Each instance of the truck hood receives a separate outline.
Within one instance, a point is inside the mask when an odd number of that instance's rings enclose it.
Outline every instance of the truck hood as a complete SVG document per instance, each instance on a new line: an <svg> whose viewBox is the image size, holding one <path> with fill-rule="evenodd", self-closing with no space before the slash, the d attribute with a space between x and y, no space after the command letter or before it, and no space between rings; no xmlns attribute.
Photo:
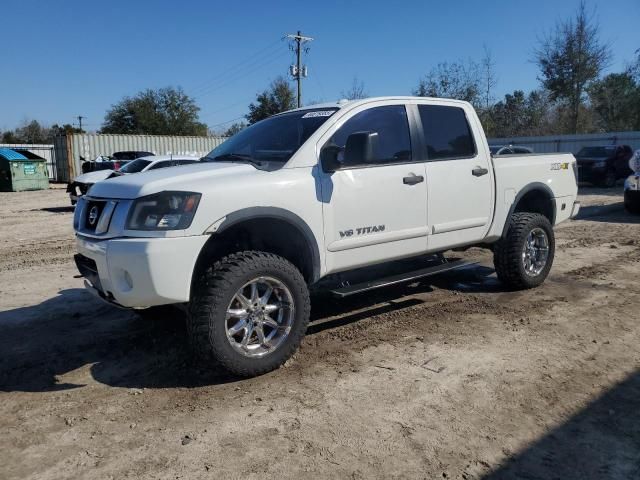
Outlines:
<svg viewBox="0 0 640 480"><path fill-rule="evenodd" d="M229 177L252 175L264 173L251 165L227 162L208 162L154 170L114 178L94 184L90 193L91 197L122 199L133 199L165 191L187 191L202 192L210 190L214 181L223 181Z"/></svg>
<svg viewBox="0 0 640 480"><path fill-rule="evenodd" d="M103 170L98 170L90 172L77 176L73 181L77 183L88 184L93 184L99 181L104 180L110 177L115 171L108 169Z"/></svg>

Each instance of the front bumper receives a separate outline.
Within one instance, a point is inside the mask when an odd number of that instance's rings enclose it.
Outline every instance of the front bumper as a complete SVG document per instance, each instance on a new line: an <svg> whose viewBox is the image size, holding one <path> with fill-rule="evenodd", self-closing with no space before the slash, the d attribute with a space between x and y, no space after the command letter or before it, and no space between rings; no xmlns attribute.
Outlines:
<svg viewBox="0 0 640 480"><path fill-rule="evenodd" d="M209 235L165 238L120 238L105 240L96 240L76 235L77 252L76 263L81 274L86 280L85 285L105 300L125 307L140 308L167 304L189 302L192 276L198 256L209 237Z"/></svg>
<svg viewBox="0 0 640 480"><path fill-rule="evenodd" d="M605 177L607 170L607 166L599 167L601 166L596 167L591 164L582 164L578 163L578 182L587 182L591 183L600 181Z"/></svg>

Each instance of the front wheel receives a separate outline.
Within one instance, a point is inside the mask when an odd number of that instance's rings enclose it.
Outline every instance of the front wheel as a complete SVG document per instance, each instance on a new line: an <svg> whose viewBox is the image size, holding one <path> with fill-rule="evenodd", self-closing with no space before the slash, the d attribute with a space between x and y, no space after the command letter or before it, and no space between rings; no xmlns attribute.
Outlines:
<svg viewBox="0 0 640 480"><path fill-rule="evenodd" d="M201 359L212 361L236 376L256 376L278 368L295 352L304 336L309 319L310 309L309 295L305 280L298 269L284 258L265 252L247 251L229 255L216 262L199 276L194 287L189 309L188 328L191 344Z"/></svg>
<svg viewBox="0 0 640 480"><path fill-rule="evenodd" d="M548 219L542 215L535 213L519 212L512 214L506 236L498 241L494 248L494 263L497 275L501 282L511 289L518 290L532 288L538 286L546 279L553 262L555 250L555 241L553 229Z"/></svg>

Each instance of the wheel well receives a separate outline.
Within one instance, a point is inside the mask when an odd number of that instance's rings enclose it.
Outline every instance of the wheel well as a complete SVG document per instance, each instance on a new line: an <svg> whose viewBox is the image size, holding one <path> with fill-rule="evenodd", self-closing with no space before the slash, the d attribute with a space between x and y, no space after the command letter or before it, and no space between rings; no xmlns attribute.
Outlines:
<svg viewBox="0 0 640 480"><path fill-rule="evenodd" d="M232 225L218 233L212 234L200 253L196 266L196 272L201 268L205 268L218 259L235 252L250 250L269 252L285 258L298 268L307 282L312 283L317 275L314 259L317 255L312 246L300 229L286 220L279 218L265 217L247 219Z"/></svg>
<svg viewBox="0 0 640 480"><path fill-rule="evenodd" d="M555 203L554 203L551 195L546 191L540 188L536 188L527 192L518 200L512 213L519 212L523 212L538 213L544 215L550 222L553 225L555 221Z"/></svg>

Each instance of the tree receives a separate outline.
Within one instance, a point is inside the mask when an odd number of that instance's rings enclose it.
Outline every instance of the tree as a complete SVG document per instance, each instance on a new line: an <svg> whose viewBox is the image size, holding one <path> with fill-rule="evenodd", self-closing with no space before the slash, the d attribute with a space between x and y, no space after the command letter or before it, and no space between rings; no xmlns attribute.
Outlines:
<svg viewBox="0 0 640 480"><path fill-rule="evenodd" d="M627 67L627 72L636 82L640 84L640 49L635 51L637 58Z"/></svg>
<svg viewBox="0 0 640 480"><path fill-rule="evenodd" d="M446 63L446 62L440 63L427 74L424 78L420 80L418 86L413 92L415 96L424 96L450 98L468 101L479 107L481 106L481 78L478 65L474 61L469 61L465 64L461 62Z"/></svg>
<svg viewBox="0 0 640 480"><path fill-rule="evenodd" d="M84 133L86 132L82 129L74 127L70 124L65 124L61 126L57 124L53 124L50 129L50 133L51 137L64 134L75 133Z"/></svg>
<svg viewBox="0 0 640 480"><path fill-rule="evenodd" d="M571 133L578 133L580 126L580 111L585 99L585 94L590 84L598 78L602 70L609 64L611 57L611 51L609 45L601 43L599 36L599 26L594 22L593 17L587 13L585 3L581 2L574 18L558 22L554 30L541 40L539 45L534 52L534 60L540 69L541 76L539 78L544 88L550 92L551 99L563 102L568 107Z"/></svg>
<svg viewBox="0 0 640 480"><path fill-rule="evenodd" d="M2 143L9 144L13 144L22 143L19 138L17 138L14 132L10 130L3 132L2 137Z"/></svg>
<svg viewBox="0 0 640 480"><path fill-rule="evenodd" d="M614 73L606 76L601 80L594 82L589 89L589 98L596 117L596 124L603 131L623 131L640 129L640 87L629 73Z"/></svg>
<svg viewBox="0 0 640 480"><path fill-rule="evenodd" d="M482 88L483 104L484 109L488 110L493 102L492 90L497 86L497 78L495 72L495 64L491 50L485 45L483 46L484 54L480 64L480 71Z"/></svg>
<svg viewBox="0 0 640 480"><path fill-rule="evenodd" d="M249 105L249 113L245 116L250 125L278 113L296 108L296 96L288 81L284 77L280 76L273 81L269 88L256 96L256 102Z"/></svg>
<svg viewBox="0 0 640 480"><path fill-rule="evenodd" d="M245 128L246 128L247 124L243 122L238 122L240 123L233 123L227 130L223 132L222 136L229 137L231 137Z"/></svg>
<svg viewBox="0 0 640 480"><path fill-rule="evenodd" d="M354 100L367 98L369 95L365 89L364 82L359 80L356 75L353 79L351 88L347 91L341 91L341 97L350 100Z"/></svg>
<svg viewBox="0 0 640 480"><path fill-rule="evenodd" d="M533 91L526 95L522 90L517 90L510 94L506 94L503 99L490 108L489 113L493 127L492 135L496 137L506 137L540 135L552 133L552 118L554 113L546 92L538 91Z"/></svg>
<svg viewBox="0 0 640 480"><path fill-rule="evenodd" d="M106 114L101 133L136 134L171 135L206 135L207 131L206 125L200 122L198 114L200 109L192 98L185 94L181 88L166 87L157 90L147 89L132 97L126 97L109 109Z"/></svg>

